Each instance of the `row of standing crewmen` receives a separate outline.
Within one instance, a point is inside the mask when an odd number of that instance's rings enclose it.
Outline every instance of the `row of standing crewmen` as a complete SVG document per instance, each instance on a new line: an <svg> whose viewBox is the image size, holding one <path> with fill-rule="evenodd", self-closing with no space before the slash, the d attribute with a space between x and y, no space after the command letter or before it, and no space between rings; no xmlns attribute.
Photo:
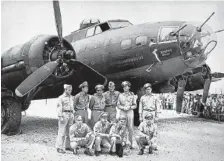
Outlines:
<svg viewBox="0 0 224 161"><path fill-rule="evenodd" d="M71 147L74 154L76 154L77 147L76 144L85 145L81 143L78 143L75 138L87 141L88 140L93 140L93 142L89 144L84 144L89 145L85 153L89 155L92 155L93 146L95 146L95 154L98 156L101 152L100 146L106 146L112 155L117 151L126 145L130 145L131 150L133 147L133 126L134 114L133 110L138 107L136 102L137 98L130 90L131 84L127 80L121 83L124 91L122 94L115 90L115 84L110 81L108 85L109 91L103 93L104 85L99 85L95 86L96 92L92 97L88 93L88 82L83 82L79 87L82 91L75 96L71 96L72 86L70 85L64 85L65 92L58 98L58 116L59 120L58 125L58 135L56 143L56 148L59 153L65 153L66 147ZM141 124L139 125L137 137L135 136L139 149L138 155L142 155L144 151L145 145L149 145L149 152L152 153L152 149L157 150L156 142L157 142L156 136L157 132L154 122L155 117L157 117L156 98L151 93L151 84L147 83L144 86L146 94L141 97L139 104L139 112ZM128 139L123 142L115 138L122 138L121 135L120 129L127 129L127 133ZM92 110L91 111L90 121L88 118L88 109ZM116 148L113 146L108 146L114 143L116 142ZM75 127L80 127L74 130L69 127ZM120 130L111 130L115 128ZM78 120L82 120L81 124ZM106 117L105 121L102 119ZM87 128L80 128L84 126ZM73 123L75 117L75 123Z"/></svg>

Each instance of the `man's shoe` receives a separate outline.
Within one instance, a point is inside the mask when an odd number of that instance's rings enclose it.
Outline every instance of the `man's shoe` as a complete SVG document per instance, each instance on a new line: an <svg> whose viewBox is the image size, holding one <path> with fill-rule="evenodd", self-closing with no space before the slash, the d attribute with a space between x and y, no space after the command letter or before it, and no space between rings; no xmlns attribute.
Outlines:
<svg viewBox="0 0 224 161"><path fill-rule="evenodd" d="M95 155L98 156L100 155L100 151L95 151Z"/></svg>
<svg viewBox="0 0 224 161"><path fill-rule="evenodd" d="M114 152L110 151L110 155L115 156L116 154L116 152Z"/></svg>
<svg viewBox="0 0 224 161"><path fill-rule="evenodd" d="M149 147L149 154L153 154L153 152L152 147Z"/></svg>
<svg viewBox="0 0 224 161"><path fill-rule="evenodd" d="M138 155L143 155L144 151L144 149L140 149L138 153Z"/></svg>
<svg viewBox="0 0 224 161"><path fill-rule="evenodd" d="M70 151L74 151L73 150L72 148L66 148L66 150Z"/></svg>
<svg viewBox="0 0 224 161"><path fill-rule="evenodd" d="M57 148L57 152L60 153L65 154L66 152L64 150Z"/></svg>
<svg viewBox="0 0 224 161"><path fill-rule="evenodd" d="M89 150L91 149L86 149L84 152L84 154L91 156L95 155Z"/></svg>

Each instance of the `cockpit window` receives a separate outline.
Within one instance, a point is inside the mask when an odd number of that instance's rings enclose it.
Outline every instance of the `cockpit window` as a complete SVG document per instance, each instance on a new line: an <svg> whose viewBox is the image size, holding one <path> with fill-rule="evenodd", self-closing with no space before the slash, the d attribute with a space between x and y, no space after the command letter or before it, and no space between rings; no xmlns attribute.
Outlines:
<svg viewBox="0 0 224 161"><path fill-rule="evenodd" d="M90 28L87 30L86 37L93 36L94 35L95 27L91 27L93 28Z"/></svg>
<svg viewBox="0 0 224 161"><path fill-rule="evenodd" d="M162 27L160 31L159 38L159 42L163 42L168 41L176 40L176 36L171 36L170 33L175 31L179 28L175 26L168 26L166 27Z"/></svg>
<svg viewBox="0 0 224 161"><path fill-rule="evenodd" d="M128 21L109 21L111 28L116 29L117 28L121 28L133 25Z"/></svg>
<svg viewBox="0 0 224 161"><path fill-rule="evenodd" d="M87 30L86 37L93 36L94 34L96 34L94 35L99 34L106 31L110 29L110 27L107 22L106 23L100 24Z"/></svg>

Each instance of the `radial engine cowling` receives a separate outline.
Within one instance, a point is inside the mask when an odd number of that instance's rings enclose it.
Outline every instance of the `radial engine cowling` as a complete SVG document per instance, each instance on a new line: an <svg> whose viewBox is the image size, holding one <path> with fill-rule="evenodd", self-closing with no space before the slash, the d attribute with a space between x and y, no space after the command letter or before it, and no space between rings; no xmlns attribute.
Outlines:
<svg viewBox="0 0 224 161"><path fill-rule="evenodd" d="M16 88L26 77L45 64L50 61L54 61L57 57L58 54L63 51L71 50L74 52L73 57L73 59L77 59L76 58L75 52L72 46L65 40L63 40L63 47L60 46L59 41L57 36L44 35L40 35L33 38L29 41L22 45L19 45L11 48L3 53L2 56L1 60L2 66L1 72L2 80L2 84L7 87L8 86L13 86L10 88Z"/></svg>

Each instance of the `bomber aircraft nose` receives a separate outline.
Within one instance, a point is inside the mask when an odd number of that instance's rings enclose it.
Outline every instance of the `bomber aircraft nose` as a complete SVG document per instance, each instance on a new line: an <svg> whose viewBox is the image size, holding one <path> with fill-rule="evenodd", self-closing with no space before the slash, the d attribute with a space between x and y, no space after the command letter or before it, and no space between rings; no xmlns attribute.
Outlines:
<svg viewBox="0 0 224 161"><path fill-rule="evenodd" d="M179 32L179 35L180 49L183 55L185 60L193 58L197 58L202 61L205 61L212 50L216 47L217 43L217 38L215 33L208 25L204 25L199 31L198 26L200 26L200 23L195 22L193 23L187 23L187 25L184 29Z"/></svg>

